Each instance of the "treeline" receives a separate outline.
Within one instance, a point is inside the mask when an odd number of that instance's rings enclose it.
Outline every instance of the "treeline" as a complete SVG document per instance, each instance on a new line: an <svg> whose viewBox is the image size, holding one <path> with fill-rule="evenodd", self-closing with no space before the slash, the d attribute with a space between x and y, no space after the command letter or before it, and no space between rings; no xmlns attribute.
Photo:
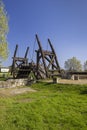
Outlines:
<svg viewBox="0 0 87 130"><path fill-rule="evenodd" d="M7 36L8 32L8 20L7 13L5 9L5 6L2 0L0 0L0 66L2 62L2 61L6 59L7 59L8 55L8 51L9 53L8 48Z"/></svg>
<svg viewBox="0 0 87 130"><path fill-rule="evenodd" d="M79 60L75 57L73 57L71 58L66 61L65 60L64 66L65 70L70 71L87 71L87 60L85 61L83 65L82 65L80 60Z"/></svg>

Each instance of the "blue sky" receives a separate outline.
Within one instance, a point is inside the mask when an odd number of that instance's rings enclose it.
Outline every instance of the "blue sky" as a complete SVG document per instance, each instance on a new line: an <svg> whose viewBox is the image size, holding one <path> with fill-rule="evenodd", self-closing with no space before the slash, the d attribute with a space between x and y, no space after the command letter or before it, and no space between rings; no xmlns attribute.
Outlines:
<svg viewBox="0 0 87 130"><path fill-rule="evenodd" d="M23 56L25 52L26 47L29 46L30 50L29 59L31 59L33 54L33 48L35 43L35 49L37 49L37 44L35 41L35 34L37 33L44 49L47 49L47 38L51 38L50 39L56 51L59 63L62 68L64 67L64 62L68 59L73 57L74 56L81 61L82 65L87 59L87 0L3 0L9 19L9 32L7 38L9 45L9 49L10 51L8 60L4 63L4 67L5 66L11 65L12 61L12 58L14 50L16 44L19 44L19 47L18 56Z"/></svg>

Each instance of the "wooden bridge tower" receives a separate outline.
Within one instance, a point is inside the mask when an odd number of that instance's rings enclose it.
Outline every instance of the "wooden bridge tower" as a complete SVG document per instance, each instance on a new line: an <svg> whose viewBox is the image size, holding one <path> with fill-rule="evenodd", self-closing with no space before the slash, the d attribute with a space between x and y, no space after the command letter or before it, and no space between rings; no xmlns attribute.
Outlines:
<svg viewBox="0 0 87 130"><path fill-rule="evenodd" d="M36 37L39 48L40 49L36 50L37 56L37 62L36 60L37 68L37 77L39 78L42 76L38 74L40 74L40 70L42 74L43 73L44 76L45 74L45 77L49 78L55 76L55 75L59 75L60 73L60 68L57 58L55 51L51 42L49 38L48 41L48 42L51 49L51 51L45 50L42 49L41 43L38 37L38 35L36 35ZM42 60L42 65L41 63Z"/></svg>

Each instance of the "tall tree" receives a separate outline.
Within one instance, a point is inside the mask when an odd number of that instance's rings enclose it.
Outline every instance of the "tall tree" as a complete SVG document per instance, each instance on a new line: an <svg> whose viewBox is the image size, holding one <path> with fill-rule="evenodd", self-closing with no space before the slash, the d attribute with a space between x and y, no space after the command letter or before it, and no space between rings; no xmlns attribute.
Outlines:
<svg viewBox="0 0 87 130"><path fill-rule="evenodd" d="M2 0L0 0L0 63L1 61L6 59L8 55L8 45L7 40L8 26L8 22L7 13L6 13L4 4Z"/></svg>
<svg viewBox="0 0 87 130"><path fill-rule="evenodd" d="M82 70L82 66L80 61L77 59L75 58L77 57L72 57L72 58L67 60L66 62L65 60L65 69L71 71L81 71Z"/></svg>
<svg viewBox="0 0 87 130"><path fill-rule="evenodd" d="M87 71L87 59L84 63L83 68L84 66L84 71Z"/></svg>

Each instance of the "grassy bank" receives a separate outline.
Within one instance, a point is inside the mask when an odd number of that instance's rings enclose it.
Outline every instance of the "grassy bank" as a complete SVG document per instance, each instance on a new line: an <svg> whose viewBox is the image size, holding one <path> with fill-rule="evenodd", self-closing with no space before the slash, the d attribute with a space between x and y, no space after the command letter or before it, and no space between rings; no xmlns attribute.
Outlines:
<svg viewBox="0 0 87 130"><path fill-rule="evenodd" d="M32 88L37 90L37 92L28 92L25 94L18 95L14 96L9 96L0 95L0 130L46 130L86 130L87 128L87 85L68 85L44 83L36 83L38 84L34 84L31 86Z"/></svg>

